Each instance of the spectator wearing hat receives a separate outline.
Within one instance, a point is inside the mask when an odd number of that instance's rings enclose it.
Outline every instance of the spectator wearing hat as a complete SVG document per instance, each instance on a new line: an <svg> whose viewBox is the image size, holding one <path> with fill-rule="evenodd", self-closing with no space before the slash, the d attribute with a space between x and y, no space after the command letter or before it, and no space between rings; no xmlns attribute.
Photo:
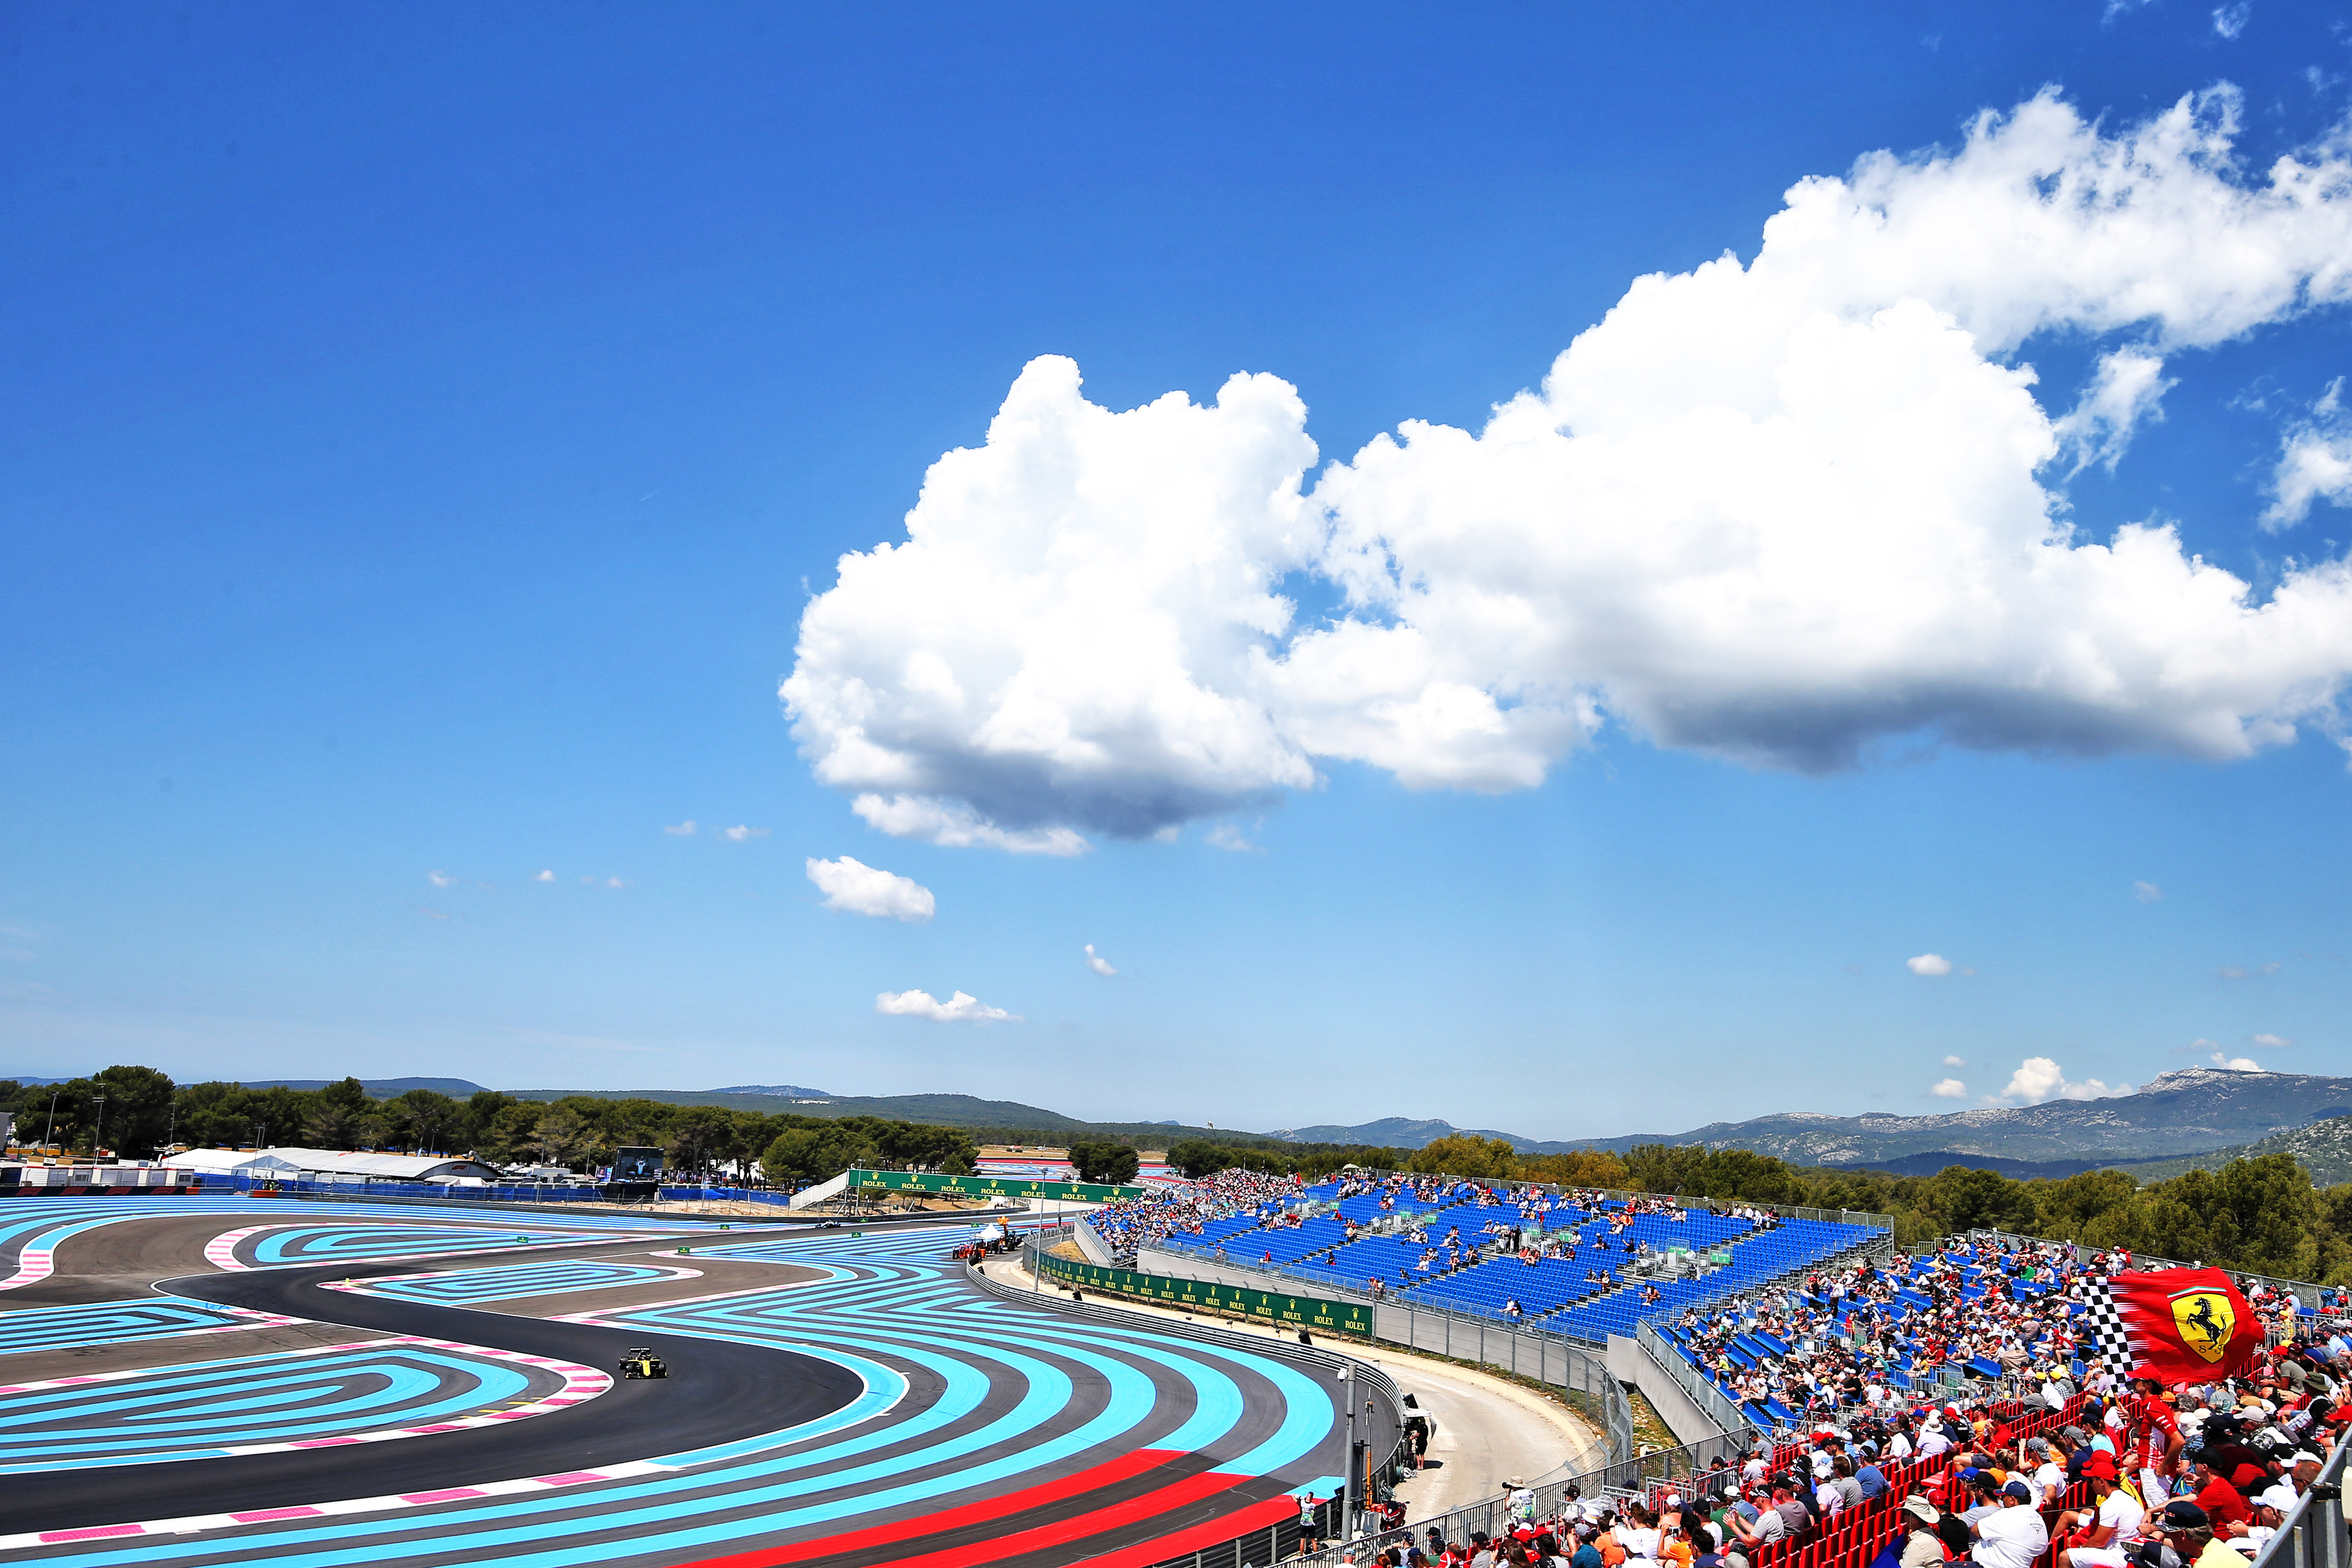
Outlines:
<svg viewBox="0 0 2352 1568"><path fill-rule="evenodd" d="M1937 1568L1946 1559L1946 1548L1937 1530L1940 1516L1935 1506L1923 1496L1915 1495L1905 1501L1901 1521L1906 1532L1897 1568Z"/></svg>
<svg viewBox="0 0 2352 1568"><path fill-rule="evenodd" d="M2239 1554L2216 1539L2209 1518L2201 1508L2188 1500L2175 1500L2156 1511L2145 1526L2150 1535L2168 1544L2187 1568L2242 1568Z"/></svg>
<svg viewBox="0 0 2352 1568"><path fill-rule="evenodd" d="M2066 1472L2053 1457L2051 1444L2046 1439L2035 1436L2018 1443L2014 1470L2026 1474L2034 1491L2036 1507L2045 1510L2058 1507L2067 1485Z"/></svg>

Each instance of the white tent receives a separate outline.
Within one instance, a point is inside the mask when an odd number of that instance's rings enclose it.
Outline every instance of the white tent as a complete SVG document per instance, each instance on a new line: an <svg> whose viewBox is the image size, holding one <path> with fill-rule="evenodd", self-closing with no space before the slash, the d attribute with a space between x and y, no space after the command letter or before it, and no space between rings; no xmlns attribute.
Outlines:
<svg viewBox="0 0 2352 1568"><path fill-rule="evenodd" d="M171 1157L164 1163L174 1167L208 1173L281 1176L285 1178L347 1182L493 1182L499 1173L487 1163L462 1157L418 1156L289 1147L260 1151L196 1150Z"/></svg>

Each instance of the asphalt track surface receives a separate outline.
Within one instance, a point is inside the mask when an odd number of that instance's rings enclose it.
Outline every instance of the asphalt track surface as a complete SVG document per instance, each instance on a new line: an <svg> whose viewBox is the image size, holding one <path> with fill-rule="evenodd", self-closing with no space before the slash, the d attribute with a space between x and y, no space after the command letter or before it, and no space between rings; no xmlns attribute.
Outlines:
<svg viewBox="0 0 2352 1568"><path fill-rule="evenodd" d="M1343 1430L1326 1369L1275 1342L1211 1333L1112 1328L977 1289L947 1257L963 1229L919 1220L911 1233L750 1228L692 1237L693 1259L644 1238L507 1247L396 1261L331 1263L181 1276L157 1287L179 1300L609 1368L626 1347L650 1342L671 1363L669 1380L618 1383L593 1400L514 1423L373 1445L46 1474L0 1493L0 1536L173 1521L194 1532L58 1541L11 1555L74 1564L329 1565L483 1563L529 1568L783 1564L1151 1563L1285 1516L1295 1487L1334 1484ZM528 1260L540 1285L560 1289L566 1259L584 1289L623 1268L689 1268L705 1254L730 1283L766 1259L779 1285L696 1294L700 1279L675 1279L676 1300L614 1307L585 1321L549 1316L545 1291L505 1312L478 1278L368 1295L367 1279L479 1268L489 1276ZM433 1304L434 1289L482 1298L476 1308ZM223 1333L197 1342L190 1361L224 1355ZM383 1220L413 1235L414 1215Z"/></svg>

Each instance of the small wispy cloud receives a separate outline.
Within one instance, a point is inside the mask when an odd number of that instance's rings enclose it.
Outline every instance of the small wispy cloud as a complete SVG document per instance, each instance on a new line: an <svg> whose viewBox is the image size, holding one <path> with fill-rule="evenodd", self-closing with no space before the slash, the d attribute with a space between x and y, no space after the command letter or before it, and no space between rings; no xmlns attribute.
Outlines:
<svg viewBox="0 0 2352 1568"><path fill-rule="evenodd" d="M426 879L429 884L437 889L448 889L456 884L457 879L438 869L428 871Z"/></svg>
<svg viewBox="0 0 2352 1568"><path fill-rule="evenodd" d="M420 906L420 912L429 919L439 921L446 921L450 918L447 913L426 907Z"/></svg>
<svg viewBox="0 0 2352 1568"><path fill-rule="evenodd" d="M607 888L616 889L624 888L627 885L623 879L615 876L607 878L604 884Z"/></svg>
<svg viewBox="0 0 2352 1568"><path fill-rule="evenodd" d="M2132 885L2132 893L2137 901L2146 904L2160 901L2165 895L2160 886L2145 880L2136 880Z"/></svg>
<svg viewBox="0 0 2352 1568"><path fill-rule="evenodd" d="M1937 977L1948 976L1955 967L1950 961L1935 952L1927 952L1906 960L1906 965L1913 974L1925 977Z"/></svg>
<svg viewBox="0 0 2352 1568"><path fill-rule="evenodd" d="M1928 1092L1934 1097L1963 1100L1968 1096L1965 1083L1956 1078L1946 1078L1931 1086Z"/></svg>
<svg viewBox="0 0 2352 1568"><path fill-rule="evenodd" d="M1084 951L1087 966L1097 974L1108 977L1115 977L1119 972L1105 959L1098 955L1093 944L1085 944Z"/></svg>
<svg viewBox="0 0 2352 1568"><path fill-rule="evenodd" d="M942 1023L1023 1022L1023 1018L1003 1009L982 1004L976 997L958 990L944 1003L921 989L896 993L882 992L877 995L876 1012L889 1016L918 1017Z"/></svg>
<svg viewBox="0 0 2352 1568"><path fill-rule="evenodd" d="M1238 826L1230 823L1220 823L1213 826L1206 836L1206 842L1212 847L1234 852L1255 852L1261 848L1258 845L1251 841Z"/></svg>
<svg viewBox="0 0 2352 1568"><path fill-rule="evenodd" d="M695 819L688 818L677 825L664 826L661 831L667 835L677 837L694 837L698 829Z"/></svg>
<svg viewBox="0 0 2352 1568"><path fill-rule="evenodd" d="M805 875L824 895L824 908L873 917L895 919L907 923L926 923L933 918L937 907L934 894L918 882L845 856L836 860L806 859Z"/></svg>
<svg viewBox="0 0 2352 1568"><path fill-rule="evenodd" d="M557 879L555 873L550 868L544 868L535 874L532 879L537 882L547 883L554 882Z"/></svg>
<svg viewBox="0 0 2352 1568"><path fill-rule="evenodd" d="M1948 1068L1963 1068L1968 1065L1965 1059L1956 1055L1950 1055L1943 1058L1942 1065Z"/></svg>
<svg viewBox="0 0 2352 1568"><path fill-rule="evenodd" d="M738 825L723 829L723 836L732 842L741 843L753 838L769 837L770 829Z"/></svg>
<svg viewBox="0 0 2352 1568"><path fill-rule="evenodd" d="M2252 1043L2259 1047L2274 1049L2290 1047L2293 1043L2291 1039L2271 1033L2258 1033L2252 1037Z"/></svg>
<svg viewBox="0 0 2352 1568"><path fill-rule="evenodd" d="M2217 976L2227 980L2240 980L2251 977L2263 977L2275 974L2283 969L2283 963L2277 961L2273 961L2253 966L2225 965L2216 971Z"/></svg>
<svg viewBox="0 0 2352 1568"><path fill-rule="evenodd" d="M2214 32L2225 40L2235 40L2243 31L2251 16L2251 4L2242 3L2216 7L2210 15Z"/></svg>

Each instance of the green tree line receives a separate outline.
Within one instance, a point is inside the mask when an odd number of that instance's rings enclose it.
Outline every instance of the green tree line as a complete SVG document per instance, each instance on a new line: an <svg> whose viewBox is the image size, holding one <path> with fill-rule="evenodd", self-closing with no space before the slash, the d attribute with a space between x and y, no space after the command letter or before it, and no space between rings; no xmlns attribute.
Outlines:
<svg viewBox="0 0 2352 1568"><path fill-rule="evenodd" d="M580 1095L547 1103L486 1089L461 1100L425 1088L378 1100L352 1077L318 1089L254 1089L221 1081L178 1085L151 1067L116 1066L60 1085L29 1085L0 1079L0 1109L15 1112L19 1143L50 1142L85 1157L102 1149L130 1158L152 1158L168 1147L257 1147L266 1145L467 1154L494 1163L541 1163L579 1170L606 1163L619 1146L659 1147L670 1170L688 1175L741 1178L760 1161L772 1183L799 1185L828 1178L855 1164L972 1173L979 1149L963 1130L864 1116L830 1119Z"/></svg>

